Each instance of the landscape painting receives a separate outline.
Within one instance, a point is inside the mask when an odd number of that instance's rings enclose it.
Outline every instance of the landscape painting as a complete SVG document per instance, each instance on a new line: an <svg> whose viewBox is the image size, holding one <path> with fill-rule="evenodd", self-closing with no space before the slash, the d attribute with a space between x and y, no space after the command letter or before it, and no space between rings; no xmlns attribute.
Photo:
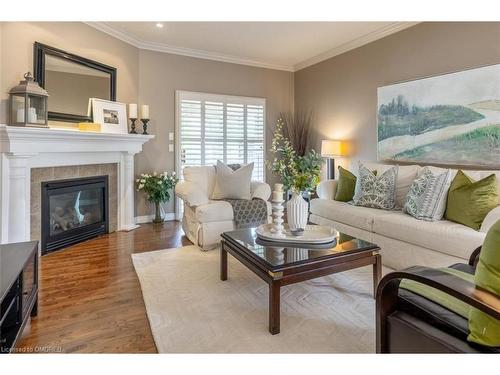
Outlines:
<svg viewBox="0 0 500 375"><path fill-rule="evenodd" d="M500 167L500 64L385 86L378 88L378 160L393 160L409 162L450 165Z"/></svg>

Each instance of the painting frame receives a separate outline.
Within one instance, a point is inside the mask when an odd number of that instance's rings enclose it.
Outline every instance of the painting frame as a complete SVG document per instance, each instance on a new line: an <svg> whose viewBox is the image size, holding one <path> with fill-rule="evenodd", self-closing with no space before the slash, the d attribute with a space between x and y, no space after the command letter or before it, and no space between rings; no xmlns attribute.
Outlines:
<svg viewBox="0 0 500 375"><path fill-rule="evenodd" d="M405 163L492 168L500 168L500 100L500 64L491 64L387 84L377 88L376 131L378 160Z"/></svg>
<svg viewBox="0 0 500 375"><path fill-rule="evenodd" d="M116 134L128 134L128 128L126 112L126 104L123 103L95 98L89 98L89 116L92 118L93 122L101 124L101 132Z"/></svg>

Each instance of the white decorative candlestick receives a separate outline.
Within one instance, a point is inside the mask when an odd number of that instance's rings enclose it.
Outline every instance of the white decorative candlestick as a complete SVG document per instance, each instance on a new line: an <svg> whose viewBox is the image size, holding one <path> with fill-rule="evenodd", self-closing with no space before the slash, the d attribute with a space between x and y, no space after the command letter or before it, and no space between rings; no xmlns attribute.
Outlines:
<svg viewBox="0 0 500 375"><path fill-rule="evenodd" d="M273 191L272 198L272 206L273 226L271 230L275 237L280 238L285 237L283 223L284 222L283 217L284 210L283 201L284 203L283 194L283 184L275 184L274 186L275 190Z"/></svg>

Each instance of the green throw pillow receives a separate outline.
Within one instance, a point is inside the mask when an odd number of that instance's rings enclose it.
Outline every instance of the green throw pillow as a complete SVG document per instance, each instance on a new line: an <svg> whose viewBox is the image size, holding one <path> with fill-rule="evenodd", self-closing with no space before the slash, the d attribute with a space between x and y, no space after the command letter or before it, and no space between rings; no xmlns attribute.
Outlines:
<svg viewBox="0 0 500 375"><path fill-rule="evenodd" d="M339 175L337 188L334 200L338 201L347 202L352 200L354 195L355 188L356 182L356 176L349 171L340 166L338 167Z"/></svg>
<svg viewBox="0 0 500 375"><path fill-rule="evenodd" d="M496 176L493 174L476 182L466 175L463 171L459 170L452 183L449 190L445 218L448 220L462 224L477 230L479 230L484 219L489 212L499 204Z"/></svg>
<svg viewBox="0 0 500 375"><path fill-rule="evenodd" d="M475 285L499 296L500 296L500 219L489 230L484 241L475 273ZM487 346L500 347L500 321L472 307L469 316L469 329L470 333L467 340Z"/></svg>

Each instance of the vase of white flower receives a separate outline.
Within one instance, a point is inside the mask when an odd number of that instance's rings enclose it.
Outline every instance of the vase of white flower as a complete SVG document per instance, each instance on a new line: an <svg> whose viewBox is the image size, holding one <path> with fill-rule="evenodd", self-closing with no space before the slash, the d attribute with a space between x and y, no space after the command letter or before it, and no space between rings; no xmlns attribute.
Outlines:
<svg viewBox="0 0 500 375"><path fill-rule="evenodd" d="M283 122L280 118L276 125L270 151L274 154L273 160L266 163L273 173L279 177L284 186L286 191L292 191L292 197L287 203L287 219L289 227L292 231L298 231L303 230L307 224L308 214L308 203L303 199L303 195L307 192L313 192L318 184L323 160L320 154L316 153L314 149L302 156L297 155L296 151L292 146L289 139L283 133Z"/></svg>
<svg viewBox="0 0 500 375"><path fill-rule="evenodd" d="M153 223L159 223L163 222L163 218L161 216L161 210L160 203L167 202L170 200L170 192L175 186L178 181L175 172L170 173L166 172L160 173L155 172L152 174L141 174L140 178L137 181L137 190L145 192L147 201L155 204L155 218L153 219Z"/></svg>

